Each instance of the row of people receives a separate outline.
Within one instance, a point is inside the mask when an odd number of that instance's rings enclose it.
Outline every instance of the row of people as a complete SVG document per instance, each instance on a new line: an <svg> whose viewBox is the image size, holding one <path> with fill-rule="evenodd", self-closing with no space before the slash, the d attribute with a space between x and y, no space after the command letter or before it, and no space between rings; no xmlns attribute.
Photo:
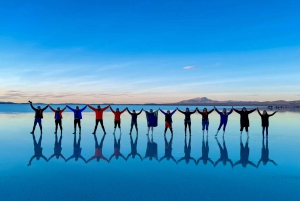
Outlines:
<svg viewBox="0 0 300 201"><path fill-rule="evenodd" d="M35 112L35 119L33 127L32 134L34 133L36 125L39 124L42 133L42 125L43 111L49 107L55 113L54 117L55 121L55 133L57 133L58 125L62 133L63 128L62 127L62 114L66 108L70 109L74 114L74 134L76 134L77 125L79 129L79 133L81 133L81 126L82 112L88 107L95 112L95 125L94 130L92 134L96 133L99 122L101 126L104 133L106 133L105 128L103 122L103 112L109 108L114 114L114 134L118 126L121 134L121 116L126 110L131 116L131 122L130 135L132 132L133 127L135 127L137 134L138 132L137 119L143 110L146 113L148 129L148 135L151 129L153 135L153 128L158 125L158 111L165 115L165 129L164 133L165 135L168 129L169 129L172 135L173 134L172 123L172 115L177 111L185 115L184 122L184 126L185 134L186 136L187 128L189 129L189 133L191 136L191 115L197 112L202 115L202 130L208 131L209 124L209 120L208 116L215 110L220 116L220 123L216 135L216 137L223 126L223 135L224 135L226 127L228 120L228 116L234 111L240 114L240 127L241 135L244 127L248 136L249 120L249 114L257 110L261 117L262 123L262 131L263 137L265 130L268 137L269 117L275 114L276 112L269 114L264 110L262 115L258 109L258 108L248 111L245 107L240 111L236 109L232 108L229 112L224 108L221 113L216 107L209 111L205 108L201 112L197 107L192 113L187 107L185 111L183 111L177 108L171 112L168 109L166 113L161 109L154 111L151 108L149 112L142 109L137 113L134 109L131 113L127 107L121 111L119 109L113 110L109 105L103 108L99 104L96 109L90 105L87 105L80 109L77 105L75 109L74 109L67 105L67 106L62 109L58 108L55 110L49 105L41 109L39 105L36 109L33 105L31 101L29 101L30 105Z"/></svg>
<svg viewBox="0 0 300 201"><path fill-rule="evenodd" d="M173 134L168 141L165 135L164 137L165 147L164 155L159 160L158 155L158 148L157 143L153 141L153 137L147 136L147 146L145 156L143 157L137 152L138 138L137 134L134 140L131 134L130 136L131 152L125 157L121 152L121 133L118 140L114 134L114 151L109 158L105 157L103 153L103 146L106 135L104 133L100 142L98 142L97 135L94 135L95 145L95 151L93 156L86 160L82 155L82 149L80 144L81 140L81 134L77 140L77 135L74 135L73 150L73 154L69 158L65 158L62 152L62 133L59 138L55 133L54 153L48 158L43 155L42 140L42 134L37 142L34 134L33 133L34 151L34 155L30 159L28 166L29 166L35 157L38 161L41 157L48 162L54 157L58 159L61 157L64 161L68 161L72 159L76 161L80 159L87 163L88 163L96 159L99 163L101 159L109 163L115 156L116 159L123 158L126 162L130 157L133 158L138 157L141 161L148 158L151 160L155 159L160 162L164 160L172 160L177 164L184 160L187 164L191 161L198 165L202 161L204 165L211 163L214 167L221 163L225 166L228 162L233 167L240 164L244 167L250 165L254 167L258 167L262 161L265 166L269 162L278 165L273 161L269 157L268 139L263 138L262 143L261 159L256 164L249 160L250 151L249 144L249 137L244 145L241 139L240 144L240 159L233 164L232 160L229 158L224 136L222 146L217 137L216 139L220 152L220 157L214 162L209 156L209 147L208 138L205 139L203 134L202 141L202 156L196 160L195 158L191 156L191 136L187 141L187 136L185 136L184 145L184 156L176 160L172 153Z"/></svg>

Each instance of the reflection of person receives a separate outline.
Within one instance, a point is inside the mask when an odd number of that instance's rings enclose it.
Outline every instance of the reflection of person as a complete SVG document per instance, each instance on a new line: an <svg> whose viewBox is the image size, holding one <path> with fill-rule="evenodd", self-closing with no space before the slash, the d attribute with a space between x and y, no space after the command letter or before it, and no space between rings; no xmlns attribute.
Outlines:
<svg viewBox="0 0 300 201"><path fill-rule="evenodd" d="M79 134L81 134L81 125L82 113L86 108L88 106L86 106L81 109L80 110L78 106L76 106L76 109L70 108L72 107L67 106L74 114L74 133L72 134L76 134L76 126L78 123L79 130Z"/></svg>
<svg viewBox="0 0 300 201"><path fill-rule="evenodd" d="M121 114L128 108L123 109L125 110L119 111L119 107L118 109L117 107L115 112L110 106L110 109L114 115L114 133L115 135L115 131L117 127L118 127L120 131L120 135L121 133Z"/></svg>
<svg viewBox="0 0 300 201"><path fill-rule="evenodd" d="M164 135L166 135L167 130L169 127L171 134L173 134L172 123L172 115L178 110L176 109L172 112L171 113L168 109L166 114L163 110L159 109L165 116L165 128Z"/></svg>
<svg viewBox="0 0 300 201"><path fill-rule="evenodd" d="M218 140L218 138L216 138L216 140L218 144L220 151L220 158L216 161L214 166L218 166L216 165L220 162L222 162L224 166L228 163L226 162L229 162L233 168L233 163L231 159L229 159L228 154L228 153L224 137L223 138L223 148L221 145Z"/></svg>
<svg viewBox="0 0 300 201"><path fill-rule="evenodd" d="M198 108L195 109L199 112L198 113L202 115L202 130L204 134L204 130L206 130L208 134L209 120L208 115L214 111L214 109L213 109L209 111L207 111L207 108L204 108L202 113Z"/></svg>
<svg viewBox="0 0 300 201"><path fill-rule="evenodd" d="M29 166L30 166L33 159L36 158L37 160L41 160L39 159L42 158L46 161L48 162L48 159L44 156L42 152L43 150L42 146L41 148L42 138L42 134L40 134L40 137L38 142L36 141L35 134L32 134L33 138L34 148L34 154L30 159L28 165Z"/></svg>
<svg viewBox="0 0 300 201"><path fill-rule="evenodd" d="M57 134L55 134L55 138L54 151L53 156L52 154L48 160L50 161L54 156L55 156L58 160L60 156L61 157L66 161L65 157L63 156L61 152L62 150L62 133L60 136L59 141L58 138Z"/></svg>
<svg viewBox="0 0 300 201"><path fill-rule="evenodd" d="M66 108L65 106L61 111L59 106L56 111L55 109L54 109L50 106L49 106L51 110L55 113L54 117L55 121L55 130L54 134L57 134L58 124L59 126L62 134L63 127L62 129L62 114Z"/></svg>
<svg viewBox="0 0 300 201"><path fill-rule="evenodd" d="M260 164L262 161L265 166L268 162L270 162L277 166L276 162L270 159L269 156L268 137L266 140L266 144L265 146L264 139L263 137L262 142L262 151L261 158L258 163L257 166L258 168Z"/></svg>
<svg viewBox="0 0 300 201"><path fill-rule="evenodd" d="M42 133L42 125L43 111L47 109L49 105L48 105L42 109L41 109L39 105L36 109L34 106L33 106L31 101L29 101L31 107L35 112L35 118L33 128L31 134L34 134L35 128L37 123L38 124L39 124L41 135Z"/></svg>
<svg viewBox="0 0 300 201"><path fill-rule="evenodd" d="M185 156L178 160L177 163L177 164L183 160L187 161L186 162L186 164L188 164L190 160L194 161L195 164L197 164L195 159L192 157L191 156L191 138L190 136L189 141L187 145L187 141L186 137L187 138L185 135L185 140L184 151Z"/></svg>
<svg viewBox="0 0 300 201"><path fill-rule="evenodd" d="M163 161L161 160L165 159L169 161L171 158L176 164L177 162L173 156L172 153L172 147L173 139L173 135L171 135L171 137L168 143L166 136L164 136L165 144L165 155L158 161Z"/></svg>
<svg viewBox="0 0 300 201"><path fill-rule="evenodd" d="M127 112L130 114L132 118L131 117L131 122L130 135L131 135L133 127L134 125L135 127L137 135L138 134L137 119L138 115L140 115L143 110L142 108L141 111L137 113L136 112L134 109L131 113L130 110L129 111L127 107Z"/></svg>
<svg viewBox="0 0 300 201"><path fill-rule="evenodd" d="M75 161L78 161L79 158L83 160L86 164L87 163L86 159L81 155L82 149L80 146L81 139L81 135L79 133L79 137L77 143L76 140L76 134L74 135L73 150L73 154L65 161L68 161L73 158L75 158Z"/></svg>
<svg viewBox="0 0 300 201"><path fill-rule="evenodd" d="M158 110L157 110L153 112L153 111L151 108L149 112L144 110L145 111L147 120L148 132L147 134L149 134L150 128L152 132L152 136L153 134L153 128L156 127L157 127L158 123Z"/></svg>
<svg viewBox="0 0 300 201"><path fill-rule="evenodd" d="M216 111L220 116L220 122L217 132L215 136L219 135L218 134L218 133L222 127L223 125L223 137L225 132L225 131L228 120L228 116L233 112L233 109L231 109L227 114L226 108L223 108L222 112L221 112L215 107L214 107Z"/></svg>
<svg viewBox="0 0 300 201"><path fill-rule="evenodd" d="M120 151L121 146L120 141L121 143L121 133L118 140L117 141L116 137L114 133L114 152L111 156L109 160L109 163L113 157L114 155L117 160L118 160L119 157L122 157L126 162L126 159Z"/></svg>
<svg viewBox="0 0 300 201"><path fill-rule="evenodd" d="M246 131L248 136L249 136L248 129L249 126L250 128L249 117L248 118L249 114L250 114L256 110L257 109L254 109L249 111L248 112L244 106L241 111L234 109L233 110L239 114L240 114L240 127L241 135L244 127Z"/></svg>
<svg viewBox="0 0 300 201"><path fill-rule="evenodd" d="M109 105L103 108L102 109L100 105L97 106L97 108L95 108L90 105L87 106L94 111L96 116L95 118L96 118L95 122L95 126L94 130L92 134L95 134L98 126L99 121L100 122L102 129L104 133L105 134L106 134L105 129L103 123L103 112L110 107Z"/></svg>
<svg viewBox="0 0 300 201"><path fill-rule="evenodd" d="M91 157L87 162L87 163L95 159L97 159L97 162L101 161L99 160L101 159L106 160L104 161L109 162L107 158L103 155L102 150L103 144L106 134L103 134L100 144L98 144L98 142L96 134L94 134L95 146L95 152L94 156Z"/></svg>
<svg viewBox="0 0 300 201"><path fill-rule="evenodd" d="M208 161L214 165L214 163L209 157L209 152L208 137L206 137L206 142L204 139L204 134L202 137L202 156L198 159L196 164L200 164L198 163L202 160L204 165L206 165Z"/></svg>
<svg viewBox="0 0 300 201"><path fill-rule="evenodd" d="M259 110L258 111L258 107L257 110L261 118L262 124L262 134L264 138L264 132L266 129L266 137L268 137L268 133L269 121L269 117L274 115L276 112L276 111L273 113L269 115L266 111L267 110L263 110L263 114L261 114Z"/></svg>
<svg viewBox="0 0 300 201"><path fill-rule="evenodd" d="M156 159L158 161L159 161L158 158L158 150L157 143L153 141L153 135L151 135L151 141L149 135L147 135L147 145L145 157L143 159L149 158L151 161L153 158Z"/></svg>
<svg viewBox="0 0 300 201"><path fill-rule="evenodd" d="M253 166L253 167L257 167L253 162L249 161L249 157L250 151L248 144L249 144L248 141L249 143L249 138L247 138L247 140L245 144L245 145L244 147L241 137L240 139L240 160L233 164L235 165L232 166L235 166L239 164L241 164L244 168L249 164Z"/></svg>
<svg viewBox="0 0 300 201"><path fill-rule="evenodd" d="M185 134L186 136L187 125L189 129L189 133L191 136L191 118L190 116L196 112L196 108L193 112L190 112L189 108L186 108L186 111L181 111L181 110L177 108L177 110L181 113L185 115L184 123L185 129Z"/></svg>
<svg viewBox="0 0 300 201"><path fill-rule="evenodd" d="M131 134L130 136L131 152L127 157L126 160L128 160L128 159L131 155L134 160L135 156L138 156L142 161L142 157L137 151L138 136L137 134L134 142Z"/></svg>

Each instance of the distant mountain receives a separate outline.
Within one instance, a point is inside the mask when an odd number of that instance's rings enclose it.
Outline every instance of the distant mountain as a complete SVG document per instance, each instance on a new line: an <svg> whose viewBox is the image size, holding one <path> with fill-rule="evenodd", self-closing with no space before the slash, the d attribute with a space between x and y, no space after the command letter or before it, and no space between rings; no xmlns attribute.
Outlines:
<svg viewBox="0 0 300 201"><path fill-rule="evenodd" d="M229 105L240 106L300 106L300 100L290 101L281 100L271 101L262 101L264 102L256 101L234 101L236 100L220 101L212 100L206 97L198 97L196 98L191 99L187 100L185 100L172 104L183 105L224 105L231 106Z"/></svg>
<svg viewBox="0 0 300 201"><path fill-rule="evenodd" d="M12 102L1 102L0 100L0 104L16 104Z"/></svg>

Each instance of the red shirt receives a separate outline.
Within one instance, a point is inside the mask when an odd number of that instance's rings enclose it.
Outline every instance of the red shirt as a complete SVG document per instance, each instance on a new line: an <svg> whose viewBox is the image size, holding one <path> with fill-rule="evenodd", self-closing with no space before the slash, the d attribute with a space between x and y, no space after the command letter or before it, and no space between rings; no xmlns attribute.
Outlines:
<svg viewBox="0 0 300 201"><path fill-rule="evenodd" d="M115 117L114 120L116 121L120 121L120 117L122 113L126 110L126 108L120 112L121 111L114 111L110 106L111 111L113 112Z"/></svg>
<svg viewBox="0 0 300 201"><path fill-rule="evenodd" d="M92 107L93 106L88 105L88 107L94 111L96 115L96 119L99 120L99 119L103 119L103 112L110 106L107 106L101 109L97 109Z"/></svg>

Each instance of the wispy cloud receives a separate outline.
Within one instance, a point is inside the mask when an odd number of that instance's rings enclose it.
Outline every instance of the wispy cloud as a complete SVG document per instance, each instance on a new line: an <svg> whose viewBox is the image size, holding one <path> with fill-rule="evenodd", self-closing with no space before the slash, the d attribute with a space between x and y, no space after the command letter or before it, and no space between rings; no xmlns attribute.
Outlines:
<svg viewBox="0 0 300 201"><path fill-rule="evenodd" d="M186 66L182 68L185 70L190 70L196 68L196 66Z"/></svg>

